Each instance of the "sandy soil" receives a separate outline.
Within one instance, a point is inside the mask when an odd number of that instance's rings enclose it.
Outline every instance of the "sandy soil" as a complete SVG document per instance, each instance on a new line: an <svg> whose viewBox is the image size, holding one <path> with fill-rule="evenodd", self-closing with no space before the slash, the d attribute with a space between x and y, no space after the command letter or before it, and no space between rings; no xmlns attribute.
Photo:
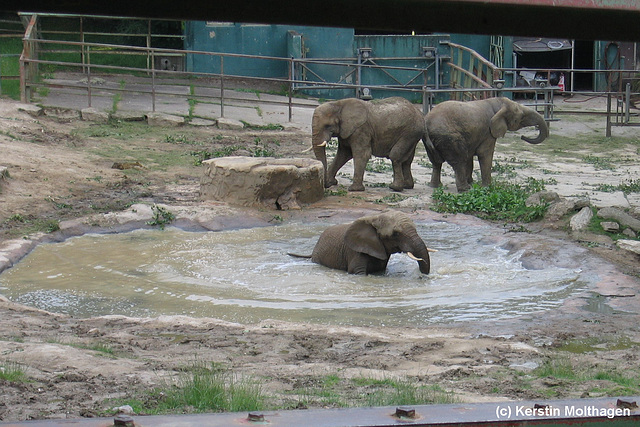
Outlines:
<svg viewBox="0 0 640 427"><path fill-rule="evenodd" d="M353 397L369 391L348 379L356 377L406 378L420 385L436 385L459 401L596 397L630 391L607 379L576 380L534 375L531 370L550 361L567 361L577 369L616 372L635 378L637 387L640 334L640 258L617 250L609 238L597 235L567 233L565 219L555 223L542 222L527 226L532 233L558 238L599 269L603 280L587 294L567 301L562 309L501 322L448 324L426 328L371 328L292 324L268 320L252 325L229 324L219 320L166 317L147 319L118 317L74 318L0 301L0 367L20 366L30 381L19 382L0 379L0 421L111 415L118 398L149 396L145 392L174 378L177 372L194 361L222 363L237 374L260 378L271 402L281 408L332 406L318 396L299 397L297 393L320 385L329 374L341 378L334 392ZM0 246L35 236L33 226L90 217L82 223L93 231L108 212L125 210L133 203L159 203L190 209L203 209L222 228L260 223L329 213L346 216L387 208L387 202L418 217L434 215L429 209L428 167L424 165L424 152L420 151L414 167L419 184L399 202L387 188L369 186L364 194L335 194L297 213L234 208L218 203L198 202L199 168L193 164L199 153L238 145L242 155L258 148L272 150L279 156L301 157L311 141L307 133L299 130L269 131L223 131L207 128L150 129L143 124L115 126L96 125L71 118L45 116L34 118L18 110L18 103L0 100L0 166L8 166L10 177L0 183ZM523 149L517 135L500 144L497 162L516 165L517 176L554 176L556 189L565 197L587 194L606 203L608 195L594 191L596 180L619 183L626 177L640 176L637 137L632 129L619 136L630 142L617 149L621 158L632 158L614 171L603 171L547 150L545 154ZM572 118L554 124L551 132L590 133L605 131L592 121ZM368 183L390 181L389 171L364 177ZM142 166L124 170L111 168L114 162L139 162ZM454 188L450 169L444 180L449 189ZM109 355L95 349L98 344L112 349ZM537 259L553 260L552 249ZM459 215L449 221L474 221ZM565 351L569 345L579 346L579 351ZM587 301L598 308L585 311ZM350 164L343 169L348 176Z"/></svg>

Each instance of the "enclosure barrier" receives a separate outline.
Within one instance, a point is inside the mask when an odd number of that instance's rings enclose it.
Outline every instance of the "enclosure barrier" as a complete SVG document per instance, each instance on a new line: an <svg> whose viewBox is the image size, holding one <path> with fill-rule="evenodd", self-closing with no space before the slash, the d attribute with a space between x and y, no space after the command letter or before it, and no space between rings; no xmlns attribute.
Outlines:
<svg viewBox="0 0 640 427"><path fill-rule="evenodd" d="M92 418L57 420L35 420L0 424L9 426L54 427L75 424L85 427L123 426L128 427L142 426L171 427L178 425L186 427L213 427L258 426L262 425L295 427L312 425L316 427L389 427L393 426L426 427L449 426L453 427L476 426L508 427L517 426L538 426L551 427L570 426L593 427L630 427L640 425L640 414L637 403L640 397L612 398L561 400L541 402L528 401L469 404L424 405L392 407L376 407L345 409L323 409L228 413L185 415L143 416L117 415L111 418Z"/></svg>
<svg viewBox="0 0 640 427"><path fill-rule="evenodd" d="M471 49L449 42L443 42L450 50L450 56L439 55L435 48L426 63L424 58L375 58L380 61L391 59L416 61L416 67L379 65L365 57L366 49L360 48L355 58L287 58L153 47L152 40L171 36L152 34L149 20L147 33L126 35L144 38L144 46L88 42L89 36L96 38L112 36L115 34L85 31L80 25L79 41L69 41L46 38L39 29L39 14L23 15L29 21L23 40L24 49L20 59L20 76L21 98L23 102L31 102L34 91L46 91L52 88L86 91L89 107L98 87L102 92L145 95L150 97L150 110L156 112L157 97L186 97L191 102L204 102L219 103L221 117L225 116L225 105L247 102L246 98L229 89L237 87L240 80L279 88L276 92L286 98L261 99L260 103L287 104L288 120L292 121L293 108L312 108L315 104L295 95L296 91L313 90L332 98L330 91L338 90L363 99L395 95L405 96L421 103L425 114L436 101L447 99L479 99L503 94L524 93L533 94L533 101L528 104L543 114L547 121L554 121L554 94L563 91L560 87L551 85L549 79L537 81L530 87L506 87L505 76L514 75L523 69L498 67L481 57ZM607 110L607 135L611 135L611 126L634 126L633 102L637 95L626 82L634 83L631 70L549 69L546 73L606 73L609 81L618 83L618 91L597 94L611 97L616 103ZM287 76L281 78L249 77L225 73L225 61L274 61L285 64ZM168 58L184 58L189 55L205 56L218 63L219 73L202 73L168 69L157 66L160 60ZM94 83L94 77L106 73L136 75L141 82L135 84L104 88ZM54 81L41 71L47 67L76 70L84 76L83 82ZM97 59L108 55L124 55L144 57L144 67L99 64ZM363 69L384 74L394 84L382 85L364 84L362 77ZM330 81L323 77L318 67L339 67L345 70L338 81ZM62 31L46 31L48 35L59 38L66 37L70 34ZM74 52L78 60L72 61L57 57L67 52ZM435 80L427 85L427 73L435 75ZM396 76L400 73L410 75L404 81ZM82 24L83 16L63 16L71 18L79 18ZM54 60L48 59L52 55L57 55Z"/></svg>

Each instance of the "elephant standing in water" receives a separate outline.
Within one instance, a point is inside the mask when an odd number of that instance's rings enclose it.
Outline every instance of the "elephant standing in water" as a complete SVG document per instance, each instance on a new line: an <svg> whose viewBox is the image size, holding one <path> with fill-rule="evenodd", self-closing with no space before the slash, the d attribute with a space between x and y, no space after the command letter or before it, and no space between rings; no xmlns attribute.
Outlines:
<svg viewBox="0 0 640 427"><path fill-rule="evenodd" d="M380 214L367 216L358 219L351 223L336 225L327 228L320 236L311 256L312 261L331 268L343 270L353 274L367 274L385 271L390 257L393 253L405 252L413 259L417 261L420 271L424 274L430 273L430 263L429 250L417 232L413 222L407 214L395 211L388 211Z"/></svg>
<svg viewBox="0 0 640 427"><path fill-rule="evenodd" d="M532 144L538 144L545 140L549 133L548 127L543 117L533 109L519 104L507 98L501 97L468 102L446 101L435 106L425 117L428 139L422 139L433 167L430 187L441 187L441 167L445 161L453 167L456 179L457 192L467 191L472 183L473 157L478 156L483 187L491 184L491 171L496 139L504 136L507 130L514 131L524 127L536 126L540 132L533 139L522 135L522 139Z"/></svg>
<svg viewBox="0 0 640 427"><path fill-rule="evenodd" d="M312 121L312 147L316 158L322 162L325 170L325 188L337 185L336 173L348 161L353 158L354 166L353 182L348 191L364 191L363 178L366 165L371 156L384 157L391 160L393 168L393 181L389 187L396 191L413 188L414 182L411 172L411 165L417 144L424 134L424 117L418 108L404 98L394 97L385 99L368 101L352 98L324 103L315 109ZM330 166L327 166L326 151L327 142L333 137L338 137L338 147L336 155Z"/></svg>

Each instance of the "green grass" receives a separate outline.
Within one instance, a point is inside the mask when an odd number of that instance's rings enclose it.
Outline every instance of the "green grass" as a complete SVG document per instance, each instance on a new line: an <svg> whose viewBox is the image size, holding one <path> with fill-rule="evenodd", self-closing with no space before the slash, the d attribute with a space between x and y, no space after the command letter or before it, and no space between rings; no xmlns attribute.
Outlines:
<svg viewBox="0 0 640 427"><path fill-rule="evenodd" d="M4 362L0 364L0 379L8 382L20 383L29 381L24 371L20 367L17 363L13 362Z"/></svg>
<svg viewBox="0 0 640 427"><path fill-rule="evenodd" d="M215 363L196 362L192 366L188 366L180 370L176 376L159 387L144 394L137 393L136 398L121 400L117 403L131 405L136 413L153 414L183 413L226 412L253 411L265 409L265 397L260 383L250 378L242 378L235 375L228 370Z"/></svg>
<svg viewBox="0 0 640 427"><path fill-rule="evenodd" d="M615 192L620 191L627 195L633 193L640 193L640 179L632 179L623 182L617 185L605 184L601 184L595 187L596 191L607 192Z"/></svg>
<svg viewBox="0 0 640 427"><path fill-rule="evenodd" d="M517 184L499 180L495 180L491 186L485 187L475 184L468 192L457 194L448 193L441 188L436 189L433 194L434 204L433 209L438 212L447 213L459 213L472 214L484 219L497 220L503 220L515 222L532 222L542 217L546 211L547 205L526 206L525 201L532 194L544 189L544 182L530 178L523 184Z"/></svg>
<svg viewBox="0 0 640 427"><path fill-rule="evenodd" d="M625 370L623 373L618 368L605 366L577 366L568 358L562 357L558 357L547 360L539 367L532 371L533 376L539 378L551 378L563 380L562 387L566 389L575 389L587 383L591 391L611 396L624 395L636 395L640 393L640 369ZM554 390L549 390L552 395Z"/></svg>
<svg viewBox="0 0 640 427"><path fill-rule="evenodd" d="M17 226L16 228L10 227L7 232L10 237L23 236L29 236L38 233L54 233L60 229L59 220L55 219L42 219L34 218L27 214L17 213L5 220L5 224Z"/></svg>
<svg viewBox="0 0 640 427"><path fill-rule="evenodd" d="M336 374L330 374L324 377L305 380L305 386L295 389L289 393L297 397L296 407L320 406L325 407L358 407L454 403L458 401L453 394L444 390L438 386L424 384L417 380L406 378L388 378L380 379L368 377L343 378Z"/></svg>

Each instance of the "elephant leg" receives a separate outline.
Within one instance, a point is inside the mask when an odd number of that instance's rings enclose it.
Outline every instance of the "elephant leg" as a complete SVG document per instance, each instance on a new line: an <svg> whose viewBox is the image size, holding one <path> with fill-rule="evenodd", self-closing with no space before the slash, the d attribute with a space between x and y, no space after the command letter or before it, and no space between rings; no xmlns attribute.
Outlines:
<svg viewBox="0 0 640 427"><path fill-rule="evenodd" d="M452 165L455 173L456 187L459 193L468 191L470 187L469 178L469 164L468 160L467 160Z"/></svg>
<svg viewBox="0 0 640 427"><path fill-rule="evenodd" d="M350 148L346 147L339 143L336 155L327 171L327 174L325 183L325 187L328 188L338 183L337 179L335 178L337 173L344 165L347 162L352 158L352 153Z"/></svg>
<svg viewBox="0 0 640 427"><path fill-rule="evenodd" d="M371 147L367 145L366 147L356 147L352 148L353 156L354 169L353 180L352 185L347 189L350 191L363 191L365 190L363 182L364 174L367 163L371 156Z"/></svg>
<svg viewBox="0 0 640 427"><path fill-rule="evenodd" d="M405 148L406 144L398 143L390 152L389 157L392 162L393 170L393 181L389 188L395 191L401 191L406 188L410 189L414 187L414 181L411 172L411 163L412 163L415 151L415 147L411 150L408 153Z"/></svg>
<svg viewBox="0 0 640 427"><path fill-rule="evenodd" d="M492 181L491 172L492 172L493 152L483 155L479 155L478 157L480 165L482 184L484 186L490 186Z"/></svg>
<svg viewBox="0 0 640 427"><path fill-rule="evenodd" d="M414 179L412 175L411 167L413 160L414 156L412 155L409 159L405 161L402 165L404 181L404 188L407 189L413 189L414 187Z"/></svg>
<svg viewBox="0 0 640 427"><path fill-rule="evenodd" d="M356 252L348 261L347 273L362 275L366 275L370 273L385 272L388 263L388 259L384 260L372 257L364 253Z"/></svg>
<svg viewBox="0 0 640 427"><path fill-rule="evenodd" d="M439 163L435 162L432 161L432 168L431 179L429 185L429 186L433 188L438 188L442 186L441 179L441 171L443 163Z"/></svg>
<svg viewBox="0 0 640 427"><path fill-rule="evenodd" d="M404 187L404 181L403 164L398 161L392 161L393 173L393 180L389 187L391 189L399 192L403 191Z"/></svg>
<svg viewBox="0 0 640 427"><path fill-rule="evenodd" d="M466 175L467 173L467 181L470 186L473 184L473 165L474 167L473 159L473 155L468 161L467 170Z"/></svg>

